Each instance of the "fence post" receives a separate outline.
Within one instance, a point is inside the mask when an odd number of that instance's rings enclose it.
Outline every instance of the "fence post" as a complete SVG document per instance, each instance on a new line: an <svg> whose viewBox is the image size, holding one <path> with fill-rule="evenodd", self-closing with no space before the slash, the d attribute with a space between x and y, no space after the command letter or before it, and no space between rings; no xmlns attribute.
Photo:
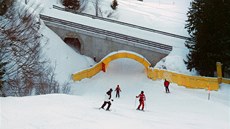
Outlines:
<svg viewBox="0 0 230 129"><path fill-rule="evenodd" d="M222 84L222 64L220 62L216 62L217 72L217 76L219 85L221 82Z"/></svg>

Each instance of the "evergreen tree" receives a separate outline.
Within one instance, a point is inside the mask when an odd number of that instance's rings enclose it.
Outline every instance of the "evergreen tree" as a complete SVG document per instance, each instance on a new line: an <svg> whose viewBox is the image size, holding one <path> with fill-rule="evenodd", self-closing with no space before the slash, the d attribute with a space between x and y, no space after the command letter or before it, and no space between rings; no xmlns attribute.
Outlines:
<svg viewBox="0 0 230 129"><path fill-rule="evenodd" d="M80 7L80 0L63 0L63 5L68 8L71 9L78 10Z"/></svg>
<svg viewBox="0 0 230 129"><path fill-rule="evenodd" d="M113 0L111 6L112 9L115 10L117 8L118 4L117 0Z"/></svg>
<svg viewBox="0 0 230 129"><path fill-rule="evenodd" d="M230 0L195 0L190 4L191 6L187 14L188 18L187 23L185 27L188 31L191 37L192 38L186 41L186 45L190 51L188 55L187 54L188 61L184 62L187 64L187 68L191 71L194 67L201 75L208 76L213 76L216 69L216 62L220 62L223 63L223 69L226 73L230 66L230 35Z"/></svg>

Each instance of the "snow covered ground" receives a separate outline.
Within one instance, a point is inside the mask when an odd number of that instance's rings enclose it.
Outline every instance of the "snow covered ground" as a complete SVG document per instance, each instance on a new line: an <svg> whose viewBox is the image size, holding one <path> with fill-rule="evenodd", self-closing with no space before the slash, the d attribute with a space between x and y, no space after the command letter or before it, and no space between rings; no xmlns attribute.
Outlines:
<svg viewBox="0 0 230 129"><path fill-rule="evenodd" d="M81 55L74 50L63 42L60 37L58 37L55 33L45 26L43 24L43 28L41 28L42 33L46 36L46 41L43 49L44 57L49 59L51 63L51 65L55 67L55 69L56 79L61 83L66 83L70 81L71 79L71 74L75 72L89 67L95 63L92 59L83 55Z"/></svg>
<svg viewBox="0 0 230 129"><path fill-rule="evenodd" d="M230 115L230 98L229 94L230 90L230 85L221 85L221 89L218 91L212 91L210 100L209 101L207 91L201 90L187 89L174 84L170 85L170 94L164 93L163 81L153 81L148 79L144 72L144 67L139 63L133 60L127 59L119 59L111 62L107 72L105 73L102 72L90 79L86 79L80 82L76 82L71 91L71 95L59 95L61 94L35 96L31 97L23 97L19 98L15 97L0 98L1 104L1 110L0 114L1 122L1 129L125 129L129 128L136 129L191 129L229 129ZM114 89L117 84L120 84L122 92L121 93L121 98L117 99L115 97L111 107L111 112L97 109L103 104L105 92L110 88ZM139 94L142 89L145 93L147 98L145 112L135 110L138 104L138 100L134 97ZM115 94L113 91L113 97Z"/></svg>
<svg viewBox="0 0 230 129"><path fill-rule="evenodd" d="M121 21L151 28L178 34L188 36L188 32L184 29L185 21L187 19L186 15L189 5L189 1L192 1L190 0L145 0L141 1L135 0L118 0L118 4L117 9L116 11L112 11L110 7L112 0L100 0L99 7L100 5L102 12L103 10L103 17L105 17L111 12L113 12L112 19L116 19L120 21ZM87 10L83 12L89 13L95 15L94 3L96 3L92 0L88 0L89 2Z"/></svg>
<svg viewBox="0 0 230 129"><path fill-rule="evenodd" d="M130 129L128 128L137 129L195 129L230 129L230 85L222 84L219 91L211 91L211 98L209 101L207 90L189 89L172 84L170 86L170 94L165 94L162 80L154 81L147 78L144 72L144 67L139 63L130 59L119 59L111 62L106 73L101 72L95 76L89 79L85 79L79 82L71 82L71 90L69 95L59 94L24 97L14 97L0 98L0 128L3 129ZM129 15L126 22L138 22L134 24L140 24L148 26L150 22L153 26L163 30L168 29L175 32L183 29L182 24L178 24L174 26L171 20L167 23L167 18L171 17L176 19L180 15L182 20L184 18L185 10L189 2L185 0L145 0L141 3L135 0L119 0L119 19L125 20L125 15ZM56 66L56 78L62 83L70 81L71 74L82 69L88 68L94 63L92 59L79 54L66 45L60 38L43 25L41 31L47 38L48 42L43 50L44 56L50 59L52 65ZM185 58L187 50L182 50L174 47L173 50L163 61L158 64L158 67L165 65L168 69L184 73L188 72L183 62ZM121 98L117 99L115 97L111 107L111 112L97 109L103 104L105 92L110 88L114 88L118 83L121 87ZM143 90L147 98L145 112L135 110L138 104L138 100L134 97ZM52 8L52 4L58 4L57 0L36 0L44 4L45 9ZM144 12L140 11L142 7L146 7ZM133 14L126 10L133 10ZM157 18L149 17L150 15L158 17ZM174 17L173 12L178 15ZM156 24L151 23L152 19ZM135 17L140 15L142 18ZM156 15L152 12L158 12ZM122 14L120 10L124 10ZM183 15L180 14L183 10ZM164 19L159 19L161 16ZM162 14L171 16L164 16Z"/></svg>

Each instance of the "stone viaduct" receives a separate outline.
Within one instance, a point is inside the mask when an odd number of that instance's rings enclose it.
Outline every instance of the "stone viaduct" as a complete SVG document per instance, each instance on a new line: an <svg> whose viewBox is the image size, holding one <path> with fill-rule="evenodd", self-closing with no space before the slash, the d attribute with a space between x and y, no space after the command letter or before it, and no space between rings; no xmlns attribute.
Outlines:
<svg viewBox="0 0 230 129"><path fill-rule="evenodd" d="M40 17L48 27L56 33L63 41L68 42L77 49L82 54L93 58L96 57L97 62L101 60L103 58L108 54L115 51L123 50L132 51L137 53L145 57L152 65L153 66L159 61L170 53L172 49L172 46L156 42L135 37L128 34L122 34L115 32L111 30L100 29L95 27L84 25L83 24L70 21L45 15L40 13Z"/></svg>

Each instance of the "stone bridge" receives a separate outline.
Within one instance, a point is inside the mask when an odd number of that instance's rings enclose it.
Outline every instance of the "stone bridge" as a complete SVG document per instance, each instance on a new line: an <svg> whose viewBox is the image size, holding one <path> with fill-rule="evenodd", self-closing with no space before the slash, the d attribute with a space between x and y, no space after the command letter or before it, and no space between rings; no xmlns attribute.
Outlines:
<svg viewBox="0 0 230 129"><path fill-rule="evenodd" d="M145 39L132 36L128 34L124 34L112 31L113 30L102 29L95 27L74 22L70 20L66 20L62 18L53 17L44 14L40 14L40 17L48 27L56 33L61 38L66 42L73 46L82 54L93 58L95 57L97 62L99 61L108 54L115 51L123 50L132 51L137 53L143 56L153 65L154 65L159 61L170 53L172 49L172 46L157 42Z"/></svg>

